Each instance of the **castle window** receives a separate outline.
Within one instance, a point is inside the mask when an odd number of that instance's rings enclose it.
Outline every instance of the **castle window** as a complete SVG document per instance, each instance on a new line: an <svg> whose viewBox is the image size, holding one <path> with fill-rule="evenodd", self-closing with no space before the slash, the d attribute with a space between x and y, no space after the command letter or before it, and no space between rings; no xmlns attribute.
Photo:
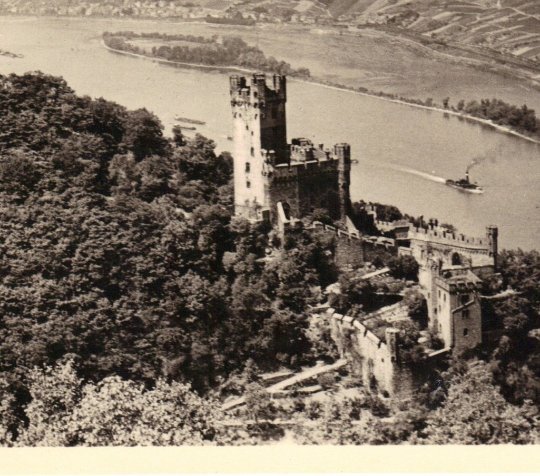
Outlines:
<svg viewBox="0 0 540 476"><path fill-rule="evenodd" d="M245 164L245 172L250 172L250 164L251 163L247 162Z"/></svg>
<svg viewBox="0 0 540 476"><path fill-rule="evenodd" d="M249 181L246 182L246 187L249 188L251 188L251 182Z"/></svg>
<svg viewBox="0 0 540 476"><path fill-rule="evenodd" d="M466 304L469 300L469 295L465 294L463 295L461 295L461 303L462 305Z"/></svg>
<svg viewBox="0 0 540 476"><path fill-rule="evenodd" d="M463 310L462 313L463 318L465 319L469 318L469 310Z"/></svg>
<svg viewBox="0 0 540 476"><path fill-rule="evenodd" d="M254 134L253 130L252 132L251 130L251 136L255 135Z"/></svg>
<svg viewBox="0 0 540 476"><path fill-rule="evenodd" d="M251 147L250 152L251 156L254 156L254 147Z"/></svg>
<svg viewBox="0 0 540 476"><path fill-rule="evenodd" d="M467 336L468 334L468 329L466 328L464 328L463 332L463 336Z"/></svg>
<svg viewBox="0 0 540 476"><path fill-rule="evenodd" d="M444 294L443 297L444 302L446 302L446 294Z"/></svg>
<svg viewBox="0 0 540 476"><path fill-rule="evenodd" d="M246 124L246 130L249 130L249 126L250 125Z"/></svg>

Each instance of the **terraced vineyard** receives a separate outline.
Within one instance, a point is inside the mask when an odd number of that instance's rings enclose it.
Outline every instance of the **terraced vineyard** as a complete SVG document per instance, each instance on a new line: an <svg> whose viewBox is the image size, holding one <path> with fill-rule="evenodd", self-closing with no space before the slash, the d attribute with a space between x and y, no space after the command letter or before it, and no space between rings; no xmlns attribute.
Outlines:
<svg viewBox="0 0 540 476"><path fill-rule="evenodd" d="M478 2L463 1L435 2L414 2L410 5L400 0L392 6L389 2L374 11L369 7L356 17L357 21L391 24L411 30L431 38L484 48L515 56L527 61L538 62L540 58L540 5L539 1L523 0L501 0Z"/></svg>
<svg viewBox="0 0 540 476"><path fill-rule="evenodd" d="M388 27L442 44L448 43L486 53L496 52L535 68L540 62L540 0L191 0L175 0L165 1L143 0L84 0L78 3L67 0L0 0L0 14L24 14L75 16L96 16L160 18L180 18L189 19L206 17L233 18L240 16L251 21L277 23L281 22L314 25L338 25L342 27L377 25Z"/></svg>
<svg viewBox="0 0 540 476"><path fill-rule="evenodd" d="M385 25L407 30L443 42L451 42L495 51L520 58L527 62L536 63L540 61L540 2L536 0L407 0L332 0L316 1L306 0L296 1L288 2L290 21L306 21L310 16L320 22L325 22L330 17L344 25L362 25L370 24ZM269 12L278 13L277 6L284 7L279 0L239 2L235 7L244 12L255 11L262 8ZM323 13L320 6L326 6L327 11Z"/></svg>

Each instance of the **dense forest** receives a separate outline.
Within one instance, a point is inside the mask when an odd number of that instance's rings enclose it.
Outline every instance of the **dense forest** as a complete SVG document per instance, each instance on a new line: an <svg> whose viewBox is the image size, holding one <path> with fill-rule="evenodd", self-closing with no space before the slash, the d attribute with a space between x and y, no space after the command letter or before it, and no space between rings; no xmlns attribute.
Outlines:
<svg viewBox="0 0 540 476"><path fill-rule="evenodd" d="M225 36L221 39L216 36L209 38L181 34L175 35L156 33L138 33L130 31L125 31L116 33L104 32L103 37L104 42L110 49L151 56L164 59L169 61L220 67L238 67L304 78L310 78L310 71L306 68L293 68L288 62L276 60L273 56L268 57L258 48L247 44L242 38L235 36ZM163 40L163 44L149 48L133 43L137 39Z"/></svg>
<svg viewBox="0 0 540 476"><path fill-rule="evenodd" d="M0 444L9 446L251 444L284 435L276 421L285 418L296 420L295 438L298 443L530 443L538 440L539 366L538 316L540 305L540 258L538 252L508 251L501 253L501 282L486 283L486 293L494 297L502 285L514 291L505 299L489 300L488 320L503 331L497 345L477 352L471 359L451 363L443 376L445 389L425 387L412 405L398 409L369 394L306 404L301 397L272 401L259 382L260 372L311 365L318 360L333 361L337 356L326 327L310 321L309 305L322 302L321 290L339 279L343 285L342 307L362 310L362 305L378 291L337 273L333 263L334 239L321 232L302 230L290 235L275 254L278 237L264 224L253 224L232 216L232 161L228 153L216 155L213 142L199 135L187 140L177 128L168 139L158 118L145 109L131 111L106 100L77 96L63 79L36 73L0 77ZM417 271L410 259L387 262L398 285ZM228 416L221 411L221 402L230 395L246 395L245 407ZM355 389L359 383L345 373L341 378ZM387 207L388 216L400 217L399 210ZM331 379L319 383L332 392ZM316 219L328 220L317 210ZM223 424L231 416L235 425Z"/></svg>

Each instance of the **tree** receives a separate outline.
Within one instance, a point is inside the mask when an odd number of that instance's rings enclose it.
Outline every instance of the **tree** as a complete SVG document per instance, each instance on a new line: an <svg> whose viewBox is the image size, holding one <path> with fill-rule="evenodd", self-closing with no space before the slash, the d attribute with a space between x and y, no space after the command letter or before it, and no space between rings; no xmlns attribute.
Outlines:
<svg viewBox="0 0 540 476"><path fill-rule="evenodd" d="M394 277L399 279L401 278L409 280L417 281L418 275L419 266L414 257L409 255L398 255L400 256L394 257L387 262L387 265L390 269L390 274Z"/></svg>
<svg viewBox="0 0 540 476"><path fill-rule="evenodd" d="M270 395L260 383L252 382L247 385L244 395L246 408L246 415L257 423L261 420L273 419L275 411Z"/></svg>
<svg viewBox="0 0 540 476"><path fill-rule="evenodd" d="M25 407L25 413L28 423L17 442L18 446L70 446L69 430L73 411L80 397L81 387L81 380L77 377L72 361L67 361L54 367L47 366L42 369L34 368L29 374L29 391L32 401Z"/></svg>
<svg viewBox="0 0 540 476"><path fill-rule="evenodd" d="M173 143L178 147L184 146L186 144L184 136L182 132L182 128L178 125L174 125L172 129L173 137Z"/></svg>
<svg viewBox="0 0 540 476"><path fill-rule="evenodd" d="M407 305L410 317L414 320L424 329L427 325L427 320L428 316L427 305L426 301L422 293L416 289L407 289L404 295L403 302Z"/></svg>
<svg viewBox="0 0 540 476"><path fill-rule="evenodd" d="M127 149L133 152L134 156L137 161L154 154L159 155L165 155L167 150L167 142L163 137L161 123L157 117L145 109L140 109L128 113L125 122L126 131L123 137L123 146Z"/></svg>
<svg viewBox="0 0 540 476"><path fill-rule="evenodd" d="M217 402L199 397L187 386L177 382L167 383L159 379L152 388L147 389L141 384L115 377L108 377L100 382L83 384L77 376L71 360L54 367L32 370L30 378L30 393L33 400L24 408L28 423L17 442L17 446L129 446L201 444L205 442L219 442L222 434L218 423L219 413Z"/></svg>
<svg viewBox="0 0 540 476"><path fill-rule="evenodd" d="M446 400L442 407L436 410L428 416L424 435L416 442L431 444L525 444L538 443L540 436L538 424L538 410L526 403L521 407L515 406L506 402L492 382L492 377L486 364L476 361L468 364L464 373L454 373L450 380L450 386Z"/></svg>
<svg viewBox="0 0 540 476"><path fill-rule="evenodd" d="M15 415L16 401L15 397L13 394L8 383L5 378L0 378L0 446L8 446L12 445L19 423L16 413Z"/></svg>

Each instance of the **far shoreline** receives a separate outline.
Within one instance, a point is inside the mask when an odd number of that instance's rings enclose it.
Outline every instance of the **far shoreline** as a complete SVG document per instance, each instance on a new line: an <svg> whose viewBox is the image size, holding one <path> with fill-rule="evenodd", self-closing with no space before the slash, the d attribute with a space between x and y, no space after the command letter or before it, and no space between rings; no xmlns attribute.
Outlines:
<svg viewBox="0 0 540 476"><path fill-rule="evenodd" d="M497 124L489 120L466 114L456 111L435 106L428 106L405 101L405 100L388 97L374 93L359 91L351 87L324 82L319 79L303 79L289 76L290 80L295 82L311 84L321 87L338 91L351 93L368 97L374 98L401 105L450 115L472 121L506 134L540 145L540 139L536 139L521 133L509 127ZM252 74L257 72L256 70L245 68L239 66L209 65L194 63L172 61L167 59L154 57L147 55L115 49L107 45L101 40L102 47L115 54L119 54L179 67L206 70L212 70L224 73L228 72Z"/></svg>

